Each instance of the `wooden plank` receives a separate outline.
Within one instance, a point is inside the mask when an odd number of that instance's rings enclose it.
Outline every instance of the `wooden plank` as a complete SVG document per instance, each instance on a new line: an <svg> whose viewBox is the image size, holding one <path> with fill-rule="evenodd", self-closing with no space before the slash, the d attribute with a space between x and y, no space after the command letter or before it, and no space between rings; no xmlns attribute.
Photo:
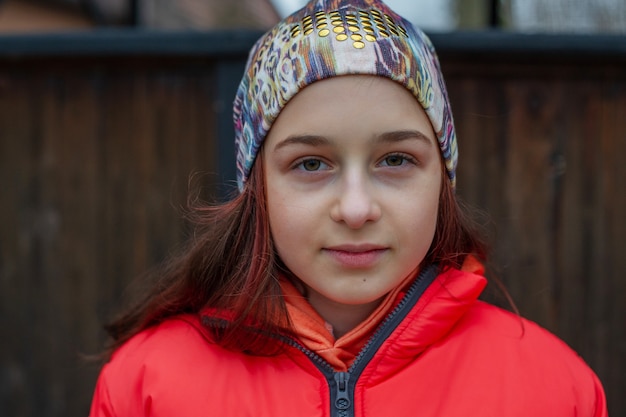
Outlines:
<svg viewBox="0 0 626 417"><path fill-rule="evenodd" d="M186 199L189 177L193 172L215 172L212 107L214 88L208 71L191 73L140 71L128 74L104 74L98 70L67 68L51 74L34 70L25 76L7 73L0 102L0 129L6 134L1 142L2 184L7 204L3 204L0 228L2 235L1 289L2 330L19 336L2 345L0 355L3 359L3 387L2 409L17 417L37 414L56 415L86 415L97 371L97 365L87 366L79 360L81 353L95 353L101 348L104 336L100 326L115 308L132 280L150 266L163 259L174 246L182 241L187 230L181 215ZM215 177L204 175L199 183L205 197L216 194Z"/></svg>
<svg viewBox="0 0 626 417"><path fill-rule="evenodd" d="M33 322L32 290L40 278L41 266L37 258L40 252L40 222L37 213L37 198L40 178L37 174L32 154L37 138L35 119L38 110L32 106L33 97L29 92L29 80L16 78L2 71L1 75L0 116L0 164L0 181L2 200L0 222L0 309L0 331L9 336L0 345L2 403L1 408L10 415L21 416L31 415L36 411L31 383L35 373L31 360L37 345L30 327Z"/></svg>
<svg viewBox="0 0 626 417"><path fill-rule="evenodd" d="M475 61L463 72L453 67L448 80L458 129L461 157L459 171L459 194L473 204L488 211L495 225L495 260L503 269L493 271L502 278L522 313L559 335L588 361L604 382L612 415L626 409L620 391L626 376L623 351L625 306L621 300L626 296L624 249L626 194L622 183L626 173L621 157L624 153L626 77L613 66L599 67L519 66L512 72L506 63L484 69Z"/></svg>

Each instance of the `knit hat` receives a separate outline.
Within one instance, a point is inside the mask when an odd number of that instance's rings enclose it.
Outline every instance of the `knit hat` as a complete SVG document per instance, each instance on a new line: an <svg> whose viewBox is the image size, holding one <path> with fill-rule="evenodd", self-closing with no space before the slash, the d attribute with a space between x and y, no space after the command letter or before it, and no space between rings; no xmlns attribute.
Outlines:
<svg viewBox="0 0 626 417"><path fill-rule="evenodd" d="M379 0L312 0L303 8L283 20L258 40L250 52L246 68L235 98L234 107L235 140L237 152L237 182L241 192L260 148L269 130L283 108L303 88L317 81L336 76L355 74L383 76L400 83L413 94L428 116L438 140L449 178L454 188L458 152L452 114L446 89L434 47L426 35Z"/></svg>

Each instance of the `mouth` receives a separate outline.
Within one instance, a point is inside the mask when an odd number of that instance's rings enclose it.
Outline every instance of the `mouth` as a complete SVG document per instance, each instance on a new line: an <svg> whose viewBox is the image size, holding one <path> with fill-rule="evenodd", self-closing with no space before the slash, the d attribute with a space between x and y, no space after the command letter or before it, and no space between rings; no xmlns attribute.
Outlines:
<svg viewBox="0 0 626 417"><path fill-rule="evenodd" d="M390 248L384 246L368 244L361 244L357 245L351 244L340 245L324 248L323 251L342 267L353 269L359 269L370 268L376 265L387 252Z"/></svg>

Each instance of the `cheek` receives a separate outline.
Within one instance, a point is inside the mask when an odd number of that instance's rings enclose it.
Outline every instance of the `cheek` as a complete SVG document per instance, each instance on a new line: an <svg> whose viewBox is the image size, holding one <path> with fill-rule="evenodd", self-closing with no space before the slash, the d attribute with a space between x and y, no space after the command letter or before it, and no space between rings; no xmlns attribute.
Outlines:
<svg viewBox="0 0 626 417"><path fill-rule="evenodd" d="M288 249L289 247L302 241L304 237L310 237L312 218L311 212L300 199L289 193L280 192L280 190L275 189L273 190L268 190L267 201L267 207L270 230L273 239L279 254L282 249Z"/></svg>
<svg viewBox="0 0 626 417"><path fill-rule="evenodd" d="M283 220L285 220L285 216L289 214L289 212L285 207L284 199L280 194L275 191L268 189L267 200L267 211L271 235L277 247L281 244L285 232L283 229L285 225Z"/></svg>
<svg viewBox="0 0 626 417"><path fill-rule="evenodd" d="M407 239L412 239L413 246L428 249L430 246L434 237L437 225L439 206L439 193L434 191L426 194L428 195L421 194L417 195L410 199L406 199L401 211L402 215L401 222L399 226L402 233L408 234Z"/></svg>
<svg viewBox="0 0 626 417"><path fill-rule="evenodd" d="M408 226L406 230L415 235L415 234L420 241L428 240L428 244L429 246L435 233L437 222L437 207L428 206L418 212L414 211L414 217L405 219Z"/></svg>

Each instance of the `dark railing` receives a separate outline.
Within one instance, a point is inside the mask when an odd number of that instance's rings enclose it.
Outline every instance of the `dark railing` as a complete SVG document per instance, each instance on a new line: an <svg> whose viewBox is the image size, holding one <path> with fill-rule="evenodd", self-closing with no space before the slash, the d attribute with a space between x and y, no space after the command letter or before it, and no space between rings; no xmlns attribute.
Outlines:
<svg viewBox="0 0 626 417"><path fill-rule="evenodd" d="M91 33L0 37L0 324L4 339L0 346L0 411L11 416L85 416L98 366L81 360L81 355L99 351L105 338L101 326L118 305L132 279L162 259L187 237L189 228L181 215L190 189L204 198L224 198L231 193L234 175L231 103L249 49L258 32L181 33L129 31L97 31ZM431 34L445 73L456 120L460 149L458 196L489 213L493 240L495 273L504 281L522 314L552 330L580 353L597 372L606 386L611 416L626 416L623 388L626 383L626 302L626 242L626 167L626 36L586 36L523 35L495 32Z"/></svg>

